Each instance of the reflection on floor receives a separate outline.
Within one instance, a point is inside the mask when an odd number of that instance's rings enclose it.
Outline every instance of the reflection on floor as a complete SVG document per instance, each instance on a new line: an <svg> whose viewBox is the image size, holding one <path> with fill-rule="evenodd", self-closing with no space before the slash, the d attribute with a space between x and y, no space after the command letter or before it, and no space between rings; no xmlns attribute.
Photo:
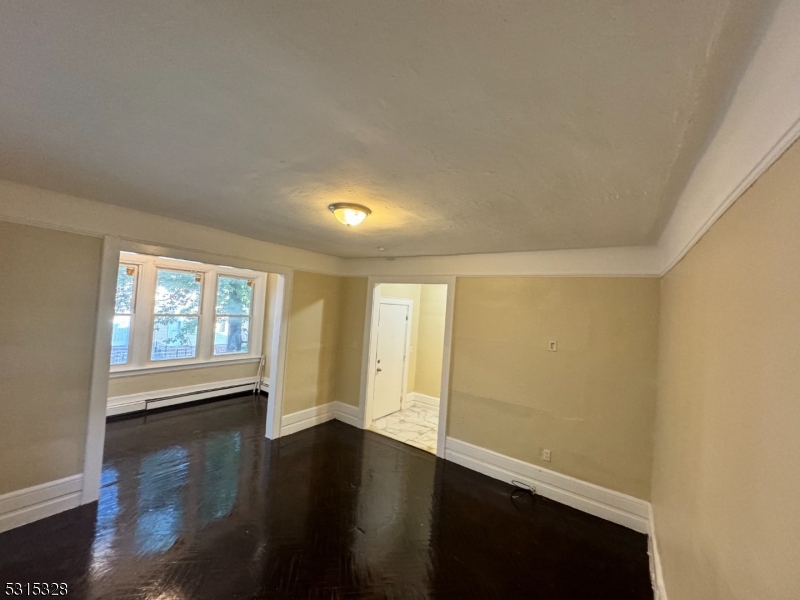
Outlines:
<svg viewBox="0 0 800 600"><path fill-rule="evenodd" d="M408 407L374 421L371 429L388 437L411 445L434 454L436 453L438 420L439 416L439 408L416 402L411 402Z"/></svg>
<svg viewBox="0 0 800 600"><path fill-rule="evenodd" d="M399 442L334 421L270 442L264 438L264 400L250 397L109 423L100 501L0 535L0 582L66 582L69 598L82 599L322 599L525 598L615 600L651 600L646 536L540 497L511 498L509 486Z"/></svg>

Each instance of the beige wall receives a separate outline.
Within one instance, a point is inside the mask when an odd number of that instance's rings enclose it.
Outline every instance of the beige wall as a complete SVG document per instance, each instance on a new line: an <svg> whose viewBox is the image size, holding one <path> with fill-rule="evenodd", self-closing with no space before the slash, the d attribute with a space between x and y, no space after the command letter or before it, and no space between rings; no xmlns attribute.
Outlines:
<svg viewBox="0 0 800 600"><path fill-rule="evenodd" d="M421 291L419 307L419 320L415 376L413 391L437 398L440 394L441 385L445 322L447 299L447 285L441 284L426 284L421 286Z"/></svg>
<svg viewBox="0 0 800 600"><path fill-rule="evenodd" d="M294 281L288 325L283 415L318 406L335 400L337 373L336 357L339 344L339 331L344 278L297 271L294 275Z"/></svg>
<svg viewBox="0 0 800 600"><path fill-rule="evenodd" d="M81 473L84 454L93 342L96 323L96 310L102 241L96 238L4 222L0 222L0 390L0 494Z"/></svg>
<svg viewBox="0 0 800 600"><path fill-rule="evenodd" d="M659 281L651 278L530 278L461 278L457 279L448 435L458 439L643 499L649 498L655 389L659 294ZM552 451L552 462L542 462L539 454L544 447ZM558 342L557 353L547 350L550 339Z"/></svg>
<svg viewBox="0 0 800 600"><path fill-rule="evenodd" d="M257 376L258 362L242 364L223 365L174 371L150 373L109 379L109 397L113 397L168 389L178 387L218 382Z"/></svg>
<svg viewBox="0 0 800 600"><path fill-rule="evenodd" d="M335 393L333 399L354 406L358 406L360 398L361 373L364 329L366 315L368 282L367 278L349 277L342 280L343 285L338 349L336 357L337 375Z"/></svg>
<svg viewBox="0 0 800 600"><path fill-rule="evenodd" d="M674 269L663 278L657 414L655 424L655 453L652 496L657 537L669 600L794 599L800 597L800 509L797 502L800 497L800 144L795 144L738 200Z"/></svg>

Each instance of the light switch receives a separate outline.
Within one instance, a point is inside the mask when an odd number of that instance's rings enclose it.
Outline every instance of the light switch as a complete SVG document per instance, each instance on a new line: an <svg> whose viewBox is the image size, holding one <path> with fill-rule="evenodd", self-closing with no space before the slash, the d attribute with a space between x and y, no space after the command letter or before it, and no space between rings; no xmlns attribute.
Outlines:
<svg viewBox="0 0 800 600"><path fill-rule="evenodd" d="M549 350L555 352L557 351L557 341L551 340L549 343Z"/></svg>

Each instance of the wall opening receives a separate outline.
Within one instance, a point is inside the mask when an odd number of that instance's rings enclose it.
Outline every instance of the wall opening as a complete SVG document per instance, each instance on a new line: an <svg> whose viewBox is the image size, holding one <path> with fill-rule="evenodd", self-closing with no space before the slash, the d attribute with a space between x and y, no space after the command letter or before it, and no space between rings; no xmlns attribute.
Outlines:
<svg viewBox="0 0 800 600"><path fill-rule="evenodd" d="M290 288L292 271L248 260L228 259L204 253L144 245L106 237L104 244L93 367L93 386L86 442L82 504L100 499L100 489L111 472L104 460L107 418L122 419L133 417L153 420L159 411L171 410L195 403L238 397L236 402L247 401L257 405L253 417L261 422L267 438L277 437L283 386L282 375L286 334L285 295Z"/></svg>
<svg viewBox="0 0 800 600"><path fill-rule="evenodd" d="M266 272L130 252L121 252L116 277L114 312L112 326L107 416L116 416L250 391L257 391L262 381L269 380L270 333L274 334L276 314L269 300L275 301L275 277Z"/></svg>

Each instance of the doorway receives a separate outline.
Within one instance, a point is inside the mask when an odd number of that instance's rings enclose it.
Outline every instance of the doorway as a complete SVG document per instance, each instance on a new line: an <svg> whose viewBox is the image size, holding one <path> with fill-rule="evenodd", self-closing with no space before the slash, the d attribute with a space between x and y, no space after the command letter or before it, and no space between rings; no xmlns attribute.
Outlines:
<svg viewBox="0 0 800 600"><path fill-rule="evenodd" d="M443 282L395 281L375 282L370 286L371 298L368 322L364 402L365 428L431 453L443 456L447 384L449 380L449 331L451 331L452 285L447 277Z"/></svg>

